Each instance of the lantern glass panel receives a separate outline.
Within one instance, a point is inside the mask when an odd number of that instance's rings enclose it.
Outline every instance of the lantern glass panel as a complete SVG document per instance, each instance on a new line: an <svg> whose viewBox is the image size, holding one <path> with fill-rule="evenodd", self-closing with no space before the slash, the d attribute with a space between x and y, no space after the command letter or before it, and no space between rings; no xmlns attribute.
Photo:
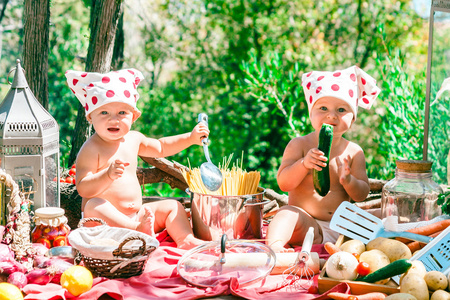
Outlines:
<svg viewBox="0 0 450 300"><path fill-rule="evenodd" d="M450 180L448 156L450 155L450 144L448 140L450 136L450 92L445 92L436 100L436 95L445 79L450 77L450 66L449 62L450 52L450 22L450 11L436 11L432 20L431 28L432 32L432 48L429 78L430 82L430 90L429 125L428 150L427 152L429 160L433 161L433 180L440 184L450 184Z"/></svg>
<svg viewBox="0 0 450 300"><path fill-rule="evenodd" d="M45 161L44 162L45 166L44 183L46 187L46 206L59 207L58 187L59 185L59 157L57 153L45 157Z"/></svg>
<svg viewBox="0 0 450 300"><path fill-rule="evenodd" d="M13 170L14 178L14 179L18 185L20 190L25 193L30 192L29 199L33 201L34 199L34 193L37 189L37 183L35 178L36 176L36 172L37 168L34 168L36 167L29 165L31 166L20 166L14 167L14 172Z"/></svg>

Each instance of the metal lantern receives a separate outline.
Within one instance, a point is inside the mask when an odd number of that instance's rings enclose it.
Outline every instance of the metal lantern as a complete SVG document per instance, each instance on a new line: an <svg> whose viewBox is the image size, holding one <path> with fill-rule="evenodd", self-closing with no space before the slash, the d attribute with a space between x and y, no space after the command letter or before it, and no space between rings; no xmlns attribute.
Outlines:
<svg viewBox="0 0 450 300"><path fill-rule="evenodd" d="M22 192L30 193L30 199L34 204L34 209L47 206L60 207L59 164L59 128L57 122L44 108L35 97L29 87L19 60L17 60L16 68L9 72L16 71L9 91L0 106L0 150L1 168L15 180Z"/></svg>

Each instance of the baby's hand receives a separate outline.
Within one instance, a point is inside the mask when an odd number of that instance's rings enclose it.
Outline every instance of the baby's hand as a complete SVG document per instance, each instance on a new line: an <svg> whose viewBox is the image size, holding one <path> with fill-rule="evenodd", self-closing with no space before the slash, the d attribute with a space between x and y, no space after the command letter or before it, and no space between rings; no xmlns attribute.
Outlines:
<svg viewBox="0 0 450 300"><path fill-rule="evenodd" d="M107 172L108 176L113 180L115 180L121 177L124 172L125 168L130 164L128 162L124 162L118 159L116 159L110 166Z"/></svg>
<svg viewBox="0 0 450 300"><path fill-rule="evenodd" d="M202 142L201 142L203 139L208 137L210 132L208 128L205 124L201 123L198 123L191 132L190 137L193 144L202 145Z"/></svg>
<svg viewBox="0 0 450 300"><path fill-rule="evenodd" d="M338 156L336 160L338 168L339 181L341 185L345 185L349 183L351 179L350 171L350 158L348 157L343 159L343 164Z"/></svg>
<svg viewBox="0 0 450 300"><path fill-rule="evenodd" d="M303 165L308 169L316 169L317 171L321 171L323 167L326 167L327 163L327 158L325 157L323 152L316 148L311 148L303 159Z"/></svg>

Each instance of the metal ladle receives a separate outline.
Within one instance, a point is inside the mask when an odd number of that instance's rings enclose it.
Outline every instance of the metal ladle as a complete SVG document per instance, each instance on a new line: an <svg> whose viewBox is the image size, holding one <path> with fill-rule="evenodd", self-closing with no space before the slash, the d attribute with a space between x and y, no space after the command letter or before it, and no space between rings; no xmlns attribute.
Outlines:
<svg viewBox="0 0 450 300"><path fill-rule="evenodd" d="M208 146L209 144L209 139L205 137L202 141L205 156L207 161L200 166L200 170L202 181L206 188L211 191L216 191L221 187L223 179L222 174L219 168L212 163L209 154ZM207 126L208 126L208 116L204 113L200 113L198 116L198 122L201 122Z"/></svg>

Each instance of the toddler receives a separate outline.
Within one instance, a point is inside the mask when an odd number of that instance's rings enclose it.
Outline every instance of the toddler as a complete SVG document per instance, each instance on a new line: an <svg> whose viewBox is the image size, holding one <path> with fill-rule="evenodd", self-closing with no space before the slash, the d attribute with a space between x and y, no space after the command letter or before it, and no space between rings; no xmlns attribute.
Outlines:
<svg viewBox="0 0 450 300"><path fill-rule="evenodd" d="M288 192L288 205L282 207L277 213L269 225L267 235L267 244L276 252L294 251L291 247L286 249L286 245L301 245L309 227L314 227L315 236L314 243L335 242L339 234L329 229L329 222L338 206L344 201L361 201L366 198L370 190L366 169L364 152L358 145L345 139L343 135L351 126L356 119L358 105L368 110L380 92L374 79L358 67L353 66L346 69L332 72L320 71L312 71L302 76L302 84L308 106L310 120L314 129L312 133L292 139L285 149L277 175L277 181L281 190ZM321 170L329 164L330 182L330 191L323 198L314 190L312 169ZM333 138L329 161L317 147L318 143L319 131L324 123L333 125Z"/></svg>
<svg viewBox="0 0 450 300"><path fill-rule="evenodd" d="M195 237L182 204L172 199L143 204L141 188L136 173L138 162L138 156L153 157L164 157L173 155L194 144L201 145L201 140L209 135L209 129L201 123L197 124L191 132L158 139L147 137L136 131L130 131L133 122L142 114L135 105L139 97L137 87L143 78L142 73L135 69L126 69L105 74L74 71L66 71L67 82L72 91L85 108L86 118L93 125L95 132L84 144L78 154L76 161L76 184L78 193L82 196L82 211L85 218L94 217L102 219L110 226L127 228L143 232L152 236L166 228L178 247L187 249L198 245L203 242Z"/></svg>

